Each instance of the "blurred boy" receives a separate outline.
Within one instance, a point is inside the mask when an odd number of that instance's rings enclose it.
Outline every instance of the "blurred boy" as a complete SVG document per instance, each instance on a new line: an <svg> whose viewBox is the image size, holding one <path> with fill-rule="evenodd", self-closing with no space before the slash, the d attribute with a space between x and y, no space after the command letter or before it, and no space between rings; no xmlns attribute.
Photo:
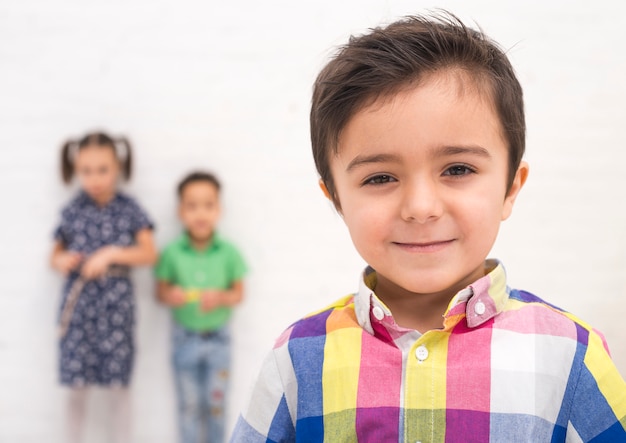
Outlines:
<svg viewBox="0 0 626 443"><path fill-rule="evenodd" d="M164 249L156 269L159 301L172 308L174 321L172 330L173 364L178 398L179 422L181 441L187 443L211 442L222 443L224 439L225 415L225 403L230 367L230 334L228 323L233 307L242 301L243 294L243 278L246 272L246 265L238 250L215 231L220 215L220 183L214 175L202 172L197 172L186 176L178 186L179 216L186 231Z"/></svg>

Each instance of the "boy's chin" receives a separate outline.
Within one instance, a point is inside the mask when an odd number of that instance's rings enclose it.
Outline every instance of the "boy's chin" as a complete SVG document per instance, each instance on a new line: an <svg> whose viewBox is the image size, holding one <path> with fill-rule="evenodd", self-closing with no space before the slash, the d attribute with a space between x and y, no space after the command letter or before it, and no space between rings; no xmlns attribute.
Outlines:
<svg viewBox="0 0 626 443"><path fill-rule="evenodd" d="M209 241L212 237L213 236L213 232L212 231L208 232L204 231L203 232L193 231L188 229L187 231L190 238L194 241L200 243Z"/></svg>

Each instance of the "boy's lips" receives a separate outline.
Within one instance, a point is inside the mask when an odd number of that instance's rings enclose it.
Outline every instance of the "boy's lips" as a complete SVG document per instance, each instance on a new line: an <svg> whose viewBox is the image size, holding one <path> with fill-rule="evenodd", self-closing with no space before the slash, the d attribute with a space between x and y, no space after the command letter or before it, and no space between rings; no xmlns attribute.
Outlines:
<svg viewBox="0 0 626 443"><path fill-rule="evenodd" d="M450 239L448 240L440 240L421 242L393 242L393 244L408 252L418 252L422 253L437 252L444 249L452 244L456 239Z"/></svg>

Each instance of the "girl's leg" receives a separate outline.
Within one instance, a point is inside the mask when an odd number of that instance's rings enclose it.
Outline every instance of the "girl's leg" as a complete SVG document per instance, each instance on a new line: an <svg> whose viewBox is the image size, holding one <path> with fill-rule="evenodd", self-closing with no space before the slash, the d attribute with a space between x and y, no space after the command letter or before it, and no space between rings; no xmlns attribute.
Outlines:
<svg viewBox="0 0 626 443"><path fill-rule="evenodd" d="M112 434L112 443L131 443L131 427L132 419L131 415L132 409L130 393L128 388L124 387L115 387L110 389L110 398Z"/></svg>
<svg viewBox="0 0 626 443"><path fill-rule="evenodd" d="M87 396L87 388L70 388L67 399L66 418L66 424L65 428L66 436L66 441L69 443L80 443L81 441L84 430L86 412Z"/></svg>

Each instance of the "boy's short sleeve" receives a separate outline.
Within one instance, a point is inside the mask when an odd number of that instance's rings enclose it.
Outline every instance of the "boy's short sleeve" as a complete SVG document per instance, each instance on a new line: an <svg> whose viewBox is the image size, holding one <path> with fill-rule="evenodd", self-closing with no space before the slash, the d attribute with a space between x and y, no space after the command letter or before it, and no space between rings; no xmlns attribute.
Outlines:
<svg viewBox="0 0 626 443"><path fill-rule="evenodd" d="M234 282L242 279L246 275L248 270L247 265L243 257L237 248L231 245L230 252L230 260L231 264L230 269L230 280Z"/></svg>
<svg viewBox="0 0 626 443"><path fill-rule="evenodd" d="M155 277L160 281L173 282L174 274L174 269L172 265L171 252L171 247L166 247L162 252L159 257L158 261L154 269Z"/></svg>

